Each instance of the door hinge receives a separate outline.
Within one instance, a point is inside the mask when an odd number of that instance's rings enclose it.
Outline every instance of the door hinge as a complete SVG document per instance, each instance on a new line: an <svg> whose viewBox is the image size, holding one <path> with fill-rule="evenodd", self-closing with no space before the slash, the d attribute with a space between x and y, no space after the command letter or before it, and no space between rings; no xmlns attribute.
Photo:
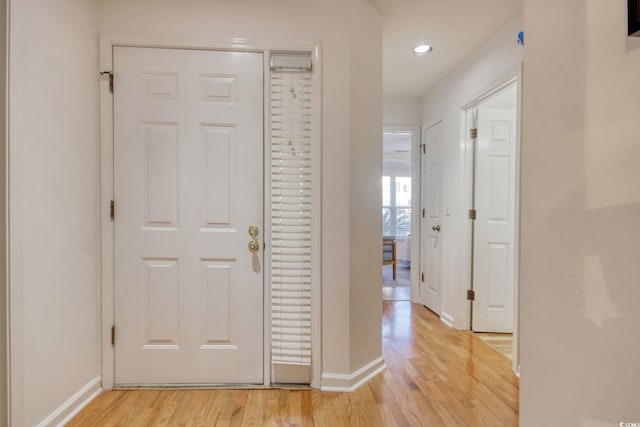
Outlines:
<svg viewBox="0 0 640 427"><path fill-rule="evenodd" d="M421 281L424 282L424 273L421 273Z"/></svg>
<svg viewBox="0 0 640 427"><path fill-rule="evenodd" d="M470 209L468 213L469 219L474 220L476 219L476 213L477 213L475 209Z"/></svg>
<svg viewBox="0 0 640 427"><path fill-rule="evenodd" d="M426 209L423 208L422 211L422 218L425 218L426 213Z"/></svg>
<svg viewBox="0 0 640 427"><path fill-rule="evenodd" d="M424 154L426 154L426 144L422 144L420 145L421 149L421 152Z"/></svg>
<svg viewBox="0 0 640 427"><path fill-rule="evenodd" d="M110 202L110 217L112 221L115 219L115 202L116 201L112 200Z"/></svg>
<svg viewBox="0 0 640 427"><path fill-rule="evenodd" d="M472 139L476 139L478 134L478 129L476 128L471 128L470 131L470 138Z"/></svg>
<svg viewBox="0 0 640 427"><path fill-rule="evenodd" d="M475 301L475 291L473 290L467 290L467 300L474 301Z"/></svg>
<svg viewBox="0 0 640 427"><path fill-rule="evenodd" d="M114 93L114 76L113 72L109 71L104 71L99 74L102 76L103 76L107 75L109 80L109 89L110 93Z"/></svg>
<svg viewBox="0 0 640 427"><path fill-rule="evenodd" d="M111 345L114 346L115 346L116 332L115 325L113 325L111 329Z"/></svg>

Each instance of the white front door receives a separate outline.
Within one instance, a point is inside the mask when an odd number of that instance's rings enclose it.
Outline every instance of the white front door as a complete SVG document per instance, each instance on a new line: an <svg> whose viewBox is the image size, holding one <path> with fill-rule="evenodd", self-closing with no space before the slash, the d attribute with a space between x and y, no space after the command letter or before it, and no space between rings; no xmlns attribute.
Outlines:
<svg viewBox="0 0 640 427"><path fill-rule="evenodd" d="M422 179L421 188L422 193L420 267L419 298L421 303L437 314L441 313L441 286L442 240L441 236L442 230L442 145L443 141L442 128L442 121L423 129L422 136L421 173Z"/></svg>
<svg viewBox="0 0 640 427"><path fill-rule="evenodd" d="M115 299L116 330L115 359L116 384L246 384L263 383L263 249L253 252L248 247L250 226L258 226L262 242L263 208L263 57L260 53L121 47L114 49L115 94L114 99Z"/></svg>
<svg viewBox="0 0 640 427"><path fill-rule="evenodd" d="M477 161L476 174L476 204L474 281L475 299L473 306L473 330L485 332L512 332L514 317L515 210L516 156L516 109L501 109L479 108L478 113Z"/></svg>

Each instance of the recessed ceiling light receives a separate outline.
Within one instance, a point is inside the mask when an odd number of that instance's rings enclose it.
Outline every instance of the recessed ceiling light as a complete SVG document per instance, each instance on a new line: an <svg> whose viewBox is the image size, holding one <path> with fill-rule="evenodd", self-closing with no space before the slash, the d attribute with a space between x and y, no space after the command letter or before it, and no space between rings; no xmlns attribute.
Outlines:
<svg viewBox="0 0 640 427"><path fill-rule="evenodd" d="M430 45L423 44L415 47L413 50L414 55L421 56L427 55L427 54L431 53L433 49Z"/></svg>

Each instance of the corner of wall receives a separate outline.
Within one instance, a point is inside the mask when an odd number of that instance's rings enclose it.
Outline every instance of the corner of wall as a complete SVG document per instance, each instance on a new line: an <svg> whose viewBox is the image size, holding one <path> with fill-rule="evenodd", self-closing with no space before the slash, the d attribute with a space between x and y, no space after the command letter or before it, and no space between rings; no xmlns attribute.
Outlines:
<svg viewBox="0 0 640 427"><path fill-rule="evenodd" d="M323 373L322 378L321 390L329 392L352 392L360 387L386 369L383 357L379 357L363 366L352 373L347 375L343 374Z"/></svg>
<svg viewBox="0 0 640 427"><path fill-rule="evenodd" d="M85 385L42 421L38 425L37 427L62 426L70 421L86 406L102 392L101 383L101 377L98 376Z"/></svg>
<svg viewBox="0 0 640 427"><path fill-rule="evenodd" d="M382 24L380 13L367 2L357 0L352 2L351 15L351 36L350 75L351 79L350 108L349 181L350 193L349 212L349 364L351 375L382 355L381 319L382 313L380 305L382 289L374 285L381 283L382 252L368 249L380 247L382 239L381 197L382 153Z"/></svg>

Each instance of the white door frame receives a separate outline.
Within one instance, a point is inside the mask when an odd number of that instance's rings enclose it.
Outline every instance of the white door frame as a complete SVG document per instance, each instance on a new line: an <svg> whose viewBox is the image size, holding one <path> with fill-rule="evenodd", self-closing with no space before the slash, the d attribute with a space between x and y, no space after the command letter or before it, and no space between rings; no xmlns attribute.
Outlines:
<svg viewBox="0 0 640 427"><path fill-rule="evenodd" d="M420 244L420 218L419 214L420 206L420 181L421 177L420 172L420 138L421 136L420 127L416 126L386 125L383 128L383 132L406 132L412 134L411 153L411 161L412 197L411 207L412 211L411 216L411 234L412 236L410 249L411 253L410 264L411 262L410 279L410 297L411 301L417 303L419 279L419 264L420 260L419 256Z"/></svg>
<svg viewBox="0 0 640 427"><path fill-rule="evenodd" d="M312 168L314 172L312 186L312 281L315 285L312 289L312 387L319 388L321 375L321 205L321 106L321 52L319 43L264 43L233 39L221 39L206 41L195 39L182 39L170 36L130 34L102 34L100 38L99 61L100 72L113 71L113 47L118 46L259 52L264 54L264 74L265 78L264 97L264 144L269 144L270 115L268 101L270 73L269 58L271 51L302 52L310 53L314 69L313 90L319 96L314 96L313 113L313 136ZM114 226L111 220L110 203L113 198L114 169L113 146L113 97L110 92L108 74L101 77L99 93L100 104L101 226L101 359L102 389L109 390L113 388L115 379L115 353L111 343L111 329L115 321L114 309L115 291L114 268ZM265 275L264 286L264 369L263 387L269 386L271 378L270 352L271 346L271 298L269 277ZM270 182L270 166L269 159L265 154L264 165L265 200L264 204L265 238L270 235L270 198L267 190ZM272 270L270 252L265 250L265 272ZM266 145L264 153L270 153Z"/></svg>
<svg viewBox="0 0 640 427"><path fill-rule="evenodd" d="M473 144L469 136L469 131L473 126L472 111L484 101L501 91L515 82L517 86L516 145L515 208L515 223L516 231L514 241L514 302L513 357L512 369L519 376L519 297L520 209L520 178L522 99L522 62L520 64L481 90L479 94L461 107L460 138L463 147L462 151L463 175L461 181L458 202L464 213L470 208L473 192ZM471 329L471 302L466 300L466 292L471 280L472 226L466 215L460 215L461 220L459 224L462 231L462 241L464 257L468 262L464 263L464 277L468 278L459 294L464 298L459 304L467 308L458 311L461 315L465 329Z"/></svg>

